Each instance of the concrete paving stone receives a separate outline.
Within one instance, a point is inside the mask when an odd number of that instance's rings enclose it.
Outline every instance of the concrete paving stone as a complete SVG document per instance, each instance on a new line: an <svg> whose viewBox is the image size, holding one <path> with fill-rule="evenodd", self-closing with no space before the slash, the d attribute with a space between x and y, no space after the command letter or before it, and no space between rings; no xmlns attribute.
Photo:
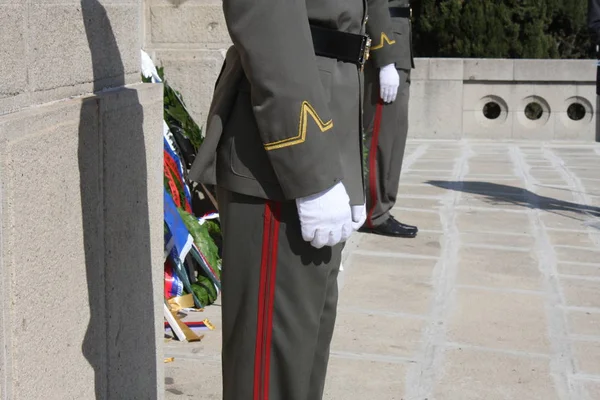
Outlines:
<svg viewBox="0 0 600 400"><path fill-rule="evenodd" d="M584 397L580 400L596 400L600 399L600 381L582 380L578 382L581 392Z"/></svg>
<svg viewBox="0 0 600 400"><path fill-rule="evenodd" d="M26 90L27 82L27 63L25 47L25 36L26 28L24 22L27 11L25 4L17 6L13 5L6 6L0 1L0 37L2 37L0 44L0 53L3 61L0 65L0 76L4 76L0 83L0 97L4 97L13 96Z"/></svg>
<svg viewBox="0 0 600 400"><path fill-rule="evenodd" d="M477 163L469 162L468 165L469 170L469 174L490 174L509 175L514 173L515 166L510 163L502 163L504 162L497 163L491 162L487 163L483 162L481 163Z"/></svg>
<svg viewBox="0 0 600 400"><path fill-rule="evenodd" d="M474 143L471 144L470 148L474 153L481 154L488 154L509 153L508 147L500 145L496 145L492 142L488 142L486 141L485 145L481 145Z"/></svg>
<svg viewBox="0 0 600 400"><path fill-rule="evenodd" d="M539 186L534 189L534 193L538 196L544 198L539 201L545 202L549 202L552 204L563 202L571 203L573 204L568 207L572 207L585 206L578 203L577 198L573 196L577 194L571 190L563 188L557 188L539 187Z"/></svg>
<svg viewBox="0 0 600 400"><path fill-rule="evenodd" d="M453 140L442 140L435 142L431 147L432 149L439 150L455 150L460 149L463 147L461 143ZM425 143L432 143L429 141L422 141Z"/></svg>
<svg viewBox="0 0 600 400"><path fill-rule="evenodd" d="M176 357L173 362L165 364L165 400L178 400L182 398L196 400L222 400L222 388L221 365L217 362L208 362L205 360L193 360Z"/></svg>
<svg viewBox="0 0 600 400"><path fill-rule="evenodd" d="M569 172L578 178L583 179L589 178L593 179L597 179L598 177L598 173L597 169L579 169L569 168Z"/></svg>
<svg viewBox="0 0 600 400"><path fill-rule="evenodd" d="M477 245L490 246L500 246L508 248L515 248L520 250L529 249L535 244L535 238L528 234L515 234L509 233L487 232L483 231L481 232L468 232L460 234L460 240L464 247L477 247Z"/></svg>
<svg viewBox="0 0 600 400"><path fill-rule="evenodd" d="M581 184L583 185L586 190L586 192L594 192L591 194L600 194L599 192L597 192L600 188L600 179L596 179L582 178L584 179L580 179Z"/></svg>
<svg viewBox="0 0 600 400"><path fill-rule="evenodd" d="M576 193L581 196L583 196L582 195L586 197L586 201L589 197L589 200L595 201L597 203L598 199L600 196L600 185L596 187L588 187ZM595 210L593 210L597 212L599 211Z"/></svg>
<svg viewBox="0 0 600 400"><path fill-rule="evenodd" d="M440 199L433 199L411 198L399 198L396 202L396 207L404 208L417 209L429 210L433 210L437 211L441 207L443 206Z"/></svg>
<svg viewBox="0 0 600 400"><path fill-rule="evenodd" d="M475 185L485 185L486 191L493 192L511 192L517 190L525 190L525 185L523 181L512 176L504 177L485 177L479 178L473 176L461 179L463 187L469 188Z"/></svg>
<svg viewBox="0 0 600 400"><path fill-rule="evenodd" d="M533 161L543 161L550 162L552 161L548 160L544 154L538 151L532 152L526 152L522 150L521 151L521 157L528 162Z"/></svg>
<svg viewBox="0 0 600 400"><path fill-rule="evenodd" d="M585 147L560 146L562 147L550 147L553 152L562 155L585 155L585 153L591 154L595 154L594 152L594 148L587 147Z"/></svg>
<svg viewBox="0 0 600 400"><path fill-rule="evenodd" d="M220 321L218 321L217 329L214 331L203 331L202 335L205 335L200 342L182 342L174 340L164 344L164 352L166 357L175 357L179 356L187 358L205 359L215 361L220 358L222 341L221 339L222 329L221 331ZM212 319L211 322L215 323Z"/></svg>
<svg viewBox="0 0 600 400"><path fill-rule="evenodd" d="M600 263L600 249L596 247L591 247L587 248L583 247L572 247L554 246L557 257L559 261L568 262L598 263Z"/></svg>
<svg viewBox="0 0 600 400"><path fill-rule="evenodd" d="M569 326L569 333L577 335L595 336L600 338L600 312L578 311L568 311L567 315Z"/></svg>
<svg viewBox="0 0 600 400"><path fill-rule="evenodd" d="M486 179L480 180L466 180L462 181L458 189L468 195L479 195L483 196L490 195L504 197L523 197L525 194L525 190L520 182L518 183L514 181L502 181L492 182Z"/></svg>
<svg viewBox="0 0 600 400"><path fill-rule="evenodd" d="M588 231L572 232L556 231L558 230L547 229L547 233L549 237L552 244L556 246L571 246L588 247L592 247L596 246L596 243L600 243L600 233L588 233Z"/></svg>
<svg viewBox="0 0 600 400"><path fill-rule="evenodd" d="M553 207L547 204L546 205L547 209L540 214L540 219L547 228L568 229L584 230L586 227L585 222L591 219L586 215L571 209L566 209L561 205L557 205Z"/></svg>
<svg viewBox="0 0 600 400"><path fill-rule="evenodd" d="M469 181L474 181L485 182L498 183L502 184L506 181L510 181L519 180L519 187L522 187L521 178L516 174L484 174L468 173L460 180L464 182Z"/></svg>
<svg viewBox="0 0 600 400"><path fill-rule="evenodd" d="M574 341L572 344L577 371L585 374L596 375L600 378L600 341Z"/></svg>
<svg viewBox="0 0 600 400"><path fill-rule="evenodd" d="M525 162L530 166L532 167L545 168L549 168L547 169L553 168L553 166L552 162L546 159L542 158L525 158Z"/></svg>
<svg viewBox="0 0 600 400"><path fill-rule="evenodd" d="M500 166L505 169L506 164L513 165L513 161L511 155L507 153L476 153L475 155L471 155L468 159L469 165L482 166L486 166L486 164L504 164Z"/></svg>
<svg viewBox="0 0 600 400"><path fill-rule="evenodd" d="M530 166L530 168L528 168L528 172L530 173L547 172L558 172L556 167L555 167L553 163L550 163L552 164L548 167L538 166Z"/></svg>
<svg viewBox="0 0 600 400"><path fill-rule="evenodd" d="M525 211L529 209L530 205L527 198L524 196L515 196L498 193L490 193L486 195L476 195L462 196L460 199L458 204L461 206L480 207L504 209L518 211Z"/></svg>
<svg viewBox="0 0 600 400"><path fill-rule="evenodd" d="M428 150L425 154L421 159L442 160L452 160L457 158L461 156L461 150Z"/></svg>
<svg viewBox="0 0 600 400"><path fill-rule="evenodd" d="M410 176L411 175L423 177L427 178L430 180L452 180L454 173L453 171L449 170L424 169L417 169L411 168L406 171L406 175Z"/></svg>
<svg viewBox="0 0 600 400"><path fill-rule="evenodd" d="M469 160L475 160L484 161L489 158L490 159L496 159L509 160L511 159L510 154L506 149L490 149L488 150L470 146Z"/></svg>
<svg viewBox="0 0 600 400"><path fill-rule="evenodd" d="M564 186L568 184L568 183L561 174L552 172L547 172L543 173L539 172L539 173L529 175L533 178L531 180L534 185L533 191L538 193L541 188L548 186ZM560 191L565 191L563 187L560 189L554 189ZM572 200L570 197L569 199L571 202ZM551 197L553 195L548 195Z"/></svg>
<svg viewBox="0 0 600 400"><path fill-rule="evenodd" d="M543 186L557 187L558 188L560 187L565 188L568 186L568 182L564 179L548 179L542 178L544 179L536 179L536 185Z"/></svg>
<svg viewBox="0 0 600 400"><path fill-rule="evenodd" d="M537 400L558 400L559 398L555 390L548 361L544 360L489 352L485 352L467 349L446 350L442 377L435 387L435 400L514 400L518 399Z"/></svg>
<svg viewBox="0 0 600 400"><path fill-rule="evenodd" d="M403 173L400 179L400 182L404 184L427 184L426 182L432 178L426 176L422 176Z"/></svg>
<svg viewBox="0 0 600 400"><path fill-rule="evenodd" d="M595 196L589 198L589 199L588 207L583 210L586 211L592 215L598 216L600 207L600 198Z"/></svg>
<svg viewBox="0 0 600 400"><path fill-rule="evenodd" d="M424 315L428 313L433 292L432 285L432 273L437 261L433 260L413 259L406 259L353 255L352 264L358 267L349 270L344 288L340 295L339 305L345 308L352 308Z"/></svg>
<svg viewBox="0 0 600 400"><path fill-rule="evenodd" d="M416 225L421 230L427 230L442 231L443 227L439 215L437 211L429 211L403 210L392 207L391 213L397 220L407 224Z"/></svg>
<svg viewBox="0 0 600 400"><path fill-rule="evenodd" d="M426 323L422 319L393 316L368 314L356 312L338 311L335 329L331 346L331 351L347 352L359 354L372 354L385 356L414 357L421 342L421 335Z"/></svg>
<svg viewBox="0 0 600 400"><path fill-rule="evenodd" d="M546 353L550 352L547 334L544 300L543 295L494 291L469 288L462 288L457 290L456 300L448 326L448 339L454 342L464 343L498 349L517 350L528 352Z"/></svg>
<svg viewBox="0 0 600 400"><path fill-rule="evenodd" d="M600 277L600 262L596 265L583 265L567 263L557 263L557 269L560 274L567 275L571 275L589 277Z"/></svg>
<svg viewBox="0 0 600 400"><path fill-rule="evenodd" d="M406 365L402 364L339 358L334 355L330 359L324 395L325 400L381 399L392 400L403 400L406 370Z"/></svg>
<svg viewBox="0 0 600 400"><path fill-rule="evenodd" d="M441 249L441 240L443 236L437 233L419 232L416 238L411 239L407 239L388 237L377 235L366 235L361 242L360 250L410 254L436 257L440 255Z"/></svg>
<svg viewBox="0 0 600 400"><path fill-rule="evenodd" d="M478 210L461 210L457 212L456 223L460 232L501 232L527 234L531 233L529 218L528 214L524 212L483 211Z"/></svg>
<svg viewBox="0 0 600 400"><path fill-rule="evenodd" d="M455 166L455 162L451 160L450 161L446 158L447 159L441 160L419 159L411 165L411 169L429 169L442 170L453 171Z"/></svg>
<svg viewBox="0 0 600 400"><path fill-rule="evenodd" d="M451 190L444 187L440 187L436 185L430 184L416 185L400 183L398 190L398 193L407 196L422 196L437 197L441 197L448 194Z"/></svg>
<svg viewBox="0 0 600 400"><path fill-rule="evenodd" d="M511 289L540 290L541 286L541 278L538 266L538 262L533 253L491 249L470 248L463 246L459 251L458 260L458 274L457 283L459 284Z"/></svg>
<svg viewBox="0 0 600 400"><path fill-rule="evenodd" d="M565 297L566 305L570 306L600 308L600 281L588 281L581 279L574 279L561 277L560 280L561 286Z"/></svg>

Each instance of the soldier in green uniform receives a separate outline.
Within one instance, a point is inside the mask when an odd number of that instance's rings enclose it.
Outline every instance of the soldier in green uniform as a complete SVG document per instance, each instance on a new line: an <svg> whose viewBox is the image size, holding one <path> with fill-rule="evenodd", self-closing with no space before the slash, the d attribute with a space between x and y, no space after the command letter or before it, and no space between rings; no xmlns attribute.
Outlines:
<svg viewBox="0 0 600 400"><path fill-rule="evenodd" d="M191 180L216 185L223 236L222 309L223 346L223 400L320 400L322 396L337 307L337 279L343 243L366 219L361 156L362 69L369 45L366 34L367 0L224 0L224 14L233 45L228 51L215 90L207 122L206 137L189 172ZM382 0L368 0L382 8L388 5Z"/></svg>
<svg viewBox="0 0 600 400"><path fill-rule="evenodd" d="M393 37L383 37L378 41L374 40L372 50L385 43L394 42L392 61L386 58L383 62L374 57L365 67L365 89L364 112L365 144L369 148L367 184L367 220L361 231L396 237L415 237L418 231L417 227L404 224L394 219L390 212L396 201L408 130L408 108L410 81L410 71L414 66L412 52L410 9L409 0L391 0L388 4L392 23ZM388 96L396 70L399 81L397 96ZM395 68L389 65L389 61L395 64ZM376 22L370 20L368 24Z"/></svg>

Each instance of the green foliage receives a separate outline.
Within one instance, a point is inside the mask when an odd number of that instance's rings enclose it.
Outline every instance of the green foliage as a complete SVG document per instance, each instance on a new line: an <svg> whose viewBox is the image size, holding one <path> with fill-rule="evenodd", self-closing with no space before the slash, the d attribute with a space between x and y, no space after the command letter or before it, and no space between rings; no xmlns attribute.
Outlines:
<svg viewBox="0 0 600 400"><path fill-rule="evenodd" d="M526 58L588 58L593 56L593 47L586 27L587 9L587 0L413 0L414 16L413 22L415 54L422 57Z"/></svg>
<svg viewBox="0 0 600 400"><path fill-rule="evenodd" d="M182 209L178 209L180 215L198 248L219 278L220 262L222 261L220 260L217 247L210 235L209 230L209 226L206 222L201 225L195 217Z"/></svg>
<svg viewBox="0 0 600 400"><path fill-rule="evenodd" d="M219 256L218 249L211 235L211 230L215 230L213 225L217 225L216 223L208 224L208 221L201 225L195 217L182 209L178 209L180 215L199 250L206 259L217 278L220 278L221 260ZM205 306L214 303L217 297L217 291L213 283L206 274L200 267L196 282L191 285L193 292L199 300Z"/></svg>
<svg viewBox="0 0 600 400"><path fill-rule="evenodd" d="M180 92L172 88L164 78L164 67L158 67L157 71L160 78L163 82L164 90L164 119L172 132L176 130L189 140L197 151L202 143L203 139L201 129L191 117L184 103ZM151 78L146 78L142 76L142 81L146 83L151 82Z"/></svg>
<svg viewBox="0 0 600 400"><path fill-rule="evenodd" d="M159 76L160 76L164 83L164 118L167 124L172 131L176 129L180 131L183 135L185 137L190 140L196 151L198 150L203 141L201 129L191 117L183 101L181 94L170 86L163 78L164 74L163 66L162 68L157 68Z"/></svg>
<svg viewBox="0 0 600 400"><path fill-rule="evenodd" d="M214 303L217 298L217 291L215 287L211 281L207 277L200 275L197 281L191 285L192 290L201 303L206 306Z"/></svg>

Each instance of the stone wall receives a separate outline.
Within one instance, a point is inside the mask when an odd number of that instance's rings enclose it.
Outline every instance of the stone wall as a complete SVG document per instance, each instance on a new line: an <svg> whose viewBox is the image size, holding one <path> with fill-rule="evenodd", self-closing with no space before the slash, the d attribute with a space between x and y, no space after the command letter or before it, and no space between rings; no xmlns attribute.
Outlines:
<svg viewBox="0 0 600 400"><path fill-rule="evenodd" d="M596 133L595 117L596 105L595 83L596 63L590 60L517 60L483 59L417 59L412 76L410 112L410 133L412 137L450 139L467 138L504 140L508 139L525 140L561 140L594 141ZM540 117L533 121L530 117Z"/></svg>
<svg viewBox="0 0 600 400"><path fill-rule="evenodd" d="M165 78L173 87L181 92L190 112L201 126L204 126L207 112L209 107L215 82L223 62L226 50L230 45L230 40L223 16L221 0L144 0L145 19L144 40L144 50L149 53L157 66L165 67Z"/></svg>
<svg viewBox="0 0 600 400"><path fill-rule="evenodd" d="M578 140L591 141L595 139L595 111L596 107L595 84L595 61L541 60L417 59L412 78L410 113L410 133L411 137L454 139L462 138L546 140ZM145 0L145 48L158 64L164 66L167 80L182 93L193 115L204 125L215 81L230 42L223 16L221 0ZM531 102L539 103L543 112L540 119L533 121L526 117L524 109ZM582 109L586 114L578 122L569 118L567 110L572 103L582 104L576 113L580 117ZM495 120L484 116L483 107L492 102L491 111L501 109Z"/></svg>
<svg viewBox="0 0 600 400"><path fill-rule="evenodd" d="M140 84L142 0L69 0L53 1L29 0L0 0L0 154L0 345L0 400L124 399L154 399L163 398L162 321L163 230L162 209L162 85Z"/></svg>

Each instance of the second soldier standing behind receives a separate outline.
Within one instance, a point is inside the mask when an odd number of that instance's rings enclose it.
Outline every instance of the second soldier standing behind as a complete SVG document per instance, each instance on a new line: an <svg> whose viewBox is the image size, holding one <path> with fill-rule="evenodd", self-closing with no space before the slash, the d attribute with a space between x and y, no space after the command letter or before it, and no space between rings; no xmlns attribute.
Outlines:
<svg viewBox="0 0 600 400"><path fill-rule="evenodd" d="M392 0L387 3L391 20L391 28L386 27L386 18L370 18L367 25L368 30L381 30L385 32L379 37L373 37L372 58L365 67L364 127L365 133L365 143L369 150L367 163L368 167L367 185L367 219L362 231L397 237L415 237L418 231L417 227L404 224L396 220L389 212L395 206L408 130L408 107L410 83L410 70L414 67L412 50L411 13L409 0ZM399 86L397 95L391 100L387 94L390 80L393 76L389 63L393 63L399 77Z"/></svg>

